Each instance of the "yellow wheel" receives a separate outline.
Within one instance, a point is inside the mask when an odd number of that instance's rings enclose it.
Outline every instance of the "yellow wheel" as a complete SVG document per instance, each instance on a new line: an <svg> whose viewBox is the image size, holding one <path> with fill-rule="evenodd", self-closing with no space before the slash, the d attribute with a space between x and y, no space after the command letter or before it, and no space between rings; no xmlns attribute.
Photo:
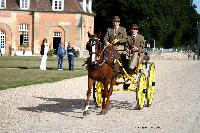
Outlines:
<svg viewBox="0 0 200 133"><path fill-rule="evenodd" d="M103 101L102 95L103 85L101 82L95 82L95 85L93 87L93 95L94 101L96 105L97 106L101 106Z"/></svg>
<svg viewBox="0 0 200 133"><path fill-rule="evenodd" d="M138 109L142 109L144 106L145 99L145 95L144 91L146 88L146 78L144 73L140 73L138 77L138 85L136 91L136 95L137 107Z"/></svg>
<svg viewBox="0 0 200 133"><path fill-rule="evenodd" d="M147 97L147 105L148 107L151 106L153 99L154 92L155 88L154 90L155 84L155 65L153 64L152 63L149 67L148 75L147 84L146 99Z"/></svg>

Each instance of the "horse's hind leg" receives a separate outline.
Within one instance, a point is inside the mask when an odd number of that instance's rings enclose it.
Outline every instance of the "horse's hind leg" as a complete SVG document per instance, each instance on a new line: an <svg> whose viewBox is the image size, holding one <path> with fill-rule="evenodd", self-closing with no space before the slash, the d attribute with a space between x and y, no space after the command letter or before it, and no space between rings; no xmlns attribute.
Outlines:
<svg viewBox="0 0 200 133"><path fill-rule="evenodd" d="M93 79L89 78L88 79L88 87L87 94L87 98L85 102L85 108L83 114L85 117L88 113L89 115L89 109L88 111L89 107L89 99L91 95L91 93L92 87L95 81Z"/></svg>

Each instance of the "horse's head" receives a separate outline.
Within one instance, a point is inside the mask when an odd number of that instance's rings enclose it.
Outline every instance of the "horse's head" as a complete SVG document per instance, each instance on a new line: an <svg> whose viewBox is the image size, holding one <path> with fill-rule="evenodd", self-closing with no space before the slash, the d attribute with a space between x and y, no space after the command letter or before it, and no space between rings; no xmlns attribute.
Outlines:
<svg viewBox="0 0 200 133"><path fill-rule="evenodd" d="M94 35L91 35L89 32L88 34L89 40L86 45L86 49L89 51L90 61L93 65L94 64L96 63L98 59L97 58L99 54L100 50L102 46L102 43L101 43L99 38Z"/></svg>

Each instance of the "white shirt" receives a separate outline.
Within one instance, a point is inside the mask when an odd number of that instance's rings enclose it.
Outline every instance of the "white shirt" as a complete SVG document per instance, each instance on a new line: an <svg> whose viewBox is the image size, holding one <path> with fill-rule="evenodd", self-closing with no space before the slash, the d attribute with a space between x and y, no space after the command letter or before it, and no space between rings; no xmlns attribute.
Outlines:
<svg viewBox="0 0 200 133"><path fill-rule="evenodd" d="M115 27L114 28L114 34L116 34L116 33L119 28L119 26Z"/></svg>
<svg viewBox="0 0 200 133"><path fill-rule="evenodd" d="M48 43L44 43L44 55L48 53L49 46Z"/></svg>

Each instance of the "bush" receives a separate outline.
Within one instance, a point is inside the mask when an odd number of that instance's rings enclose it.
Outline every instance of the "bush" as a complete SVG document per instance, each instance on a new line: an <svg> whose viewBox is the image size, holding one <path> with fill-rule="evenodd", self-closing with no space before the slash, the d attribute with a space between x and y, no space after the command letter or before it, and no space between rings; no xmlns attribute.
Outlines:
<svg viewBox="0 0 200 133"><path fill-rule="evenodd" d="M54 49L50 49L48 52L48 56L53 56L54 54Z"/></svg>

